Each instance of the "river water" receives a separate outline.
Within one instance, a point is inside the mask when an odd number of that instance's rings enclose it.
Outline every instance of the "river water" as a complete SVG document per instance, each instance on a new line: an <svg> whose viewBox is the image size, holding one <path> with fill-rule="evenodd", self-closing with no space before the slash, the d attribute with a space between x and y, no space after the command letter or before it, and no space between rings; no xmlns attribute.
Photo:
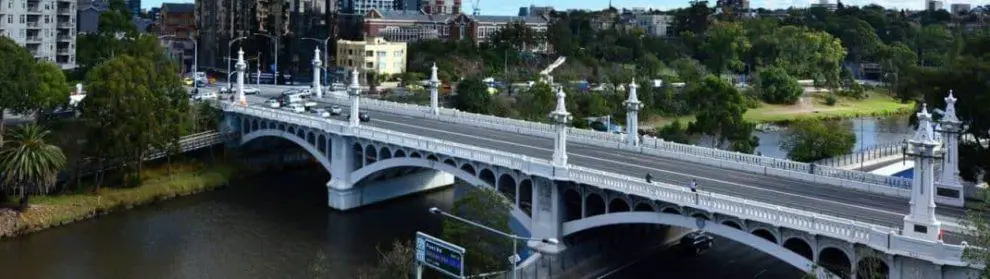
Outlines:
<svg viewBox="0 0 990 279"><path fill-rule="evenodd" d="M908 116L894 116L892 117L868 117L839 120L828 120L831 121L838 121L842 128L855 133L857 140L852 152L856 152L864 147L868 148L872 146L898 142L910 137L913 132L912 128L909 124L909 120ZM783 130L771 132L754 132L753 134L760 139L759 145L755 150L765 156L780 158L786 158L787 152L780 147L781 141L786 135L786 126Z"/></svg>

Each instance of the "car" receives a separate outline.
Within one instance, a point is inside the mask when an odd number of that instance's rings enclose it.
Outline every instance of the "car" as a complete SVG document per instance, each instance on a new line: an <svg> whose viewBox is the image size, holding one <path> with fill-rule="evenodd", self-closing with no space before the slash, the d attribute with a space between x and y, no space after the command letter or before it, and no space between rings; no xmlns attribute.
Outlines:
<svg viewBox="0 0 990 279"><path fill-rule="evenodd" d="M244 90L244 94L247 95L258 94L260 93L260 89L253 87L245 87ZM236 92L236 89L235 90Z"/></svg>
<svg viewBox="0 0 990 279"><path fill-rule="evenodd" d="M195 95L194 99L197 100L214 100L218 99L218 95L216 92L210 91L203 91Z"/></svg>
<svg viewBox="0 0 990 279"><path fill-rule="evenodd" d="M309 108L318 106L318 103L314 101L303 101L302 103L304 107L305 107Z"/></svg>
<svg viewBox="0 0 990 279"><path fill-rule="evenodd" d="M193 84L193 80L190 78L187 77L183 79L183 83L187 86L192 86Z"/></svg>
<svg viewBox="0 0 990 279"><path fill-rule="evenodd" d="M324 118L328 118L332 116L331 115L326 109L320 108L316 108L318 109L313 110L316 115Z"/></svg>
<svg viewBox="0 0 990 279"><path fill-rule="evenodd" d="M276 99L270 99L266 101L266 105L271 108L276 108L276 109L281 107L281 102Z"/></svg>
<svg viewBox="0 0 990 279"><path fill-rule="evenodd" d="M704 232L700 231L695 231L687 234L682 237L679 243L682 250L683 251L690 254L697 255L701 254L712 247L714 241L714 237Z"/></svg>
<svg viewBox="0 0 990 279"><path fill-rule="evenodd" d="M296 103L292 103L284 107L286 109L293 112L299 113L303 113L306 111L305 107L300 104Z"/></svg>
<svg viewBox="0 0 990 279"><path fill-rule="evenodd" d="M328 109L331 115L338 115L342 114L342 108L338 105L333 105L328 108Z"/></svg>
<svg viewBox="0 0 990 279"><path fill-rule="evenodd" d="M360 112L358 116L358 117L361 122L366 122L370 121L370 116L366 113L364 112Z"/></svg>

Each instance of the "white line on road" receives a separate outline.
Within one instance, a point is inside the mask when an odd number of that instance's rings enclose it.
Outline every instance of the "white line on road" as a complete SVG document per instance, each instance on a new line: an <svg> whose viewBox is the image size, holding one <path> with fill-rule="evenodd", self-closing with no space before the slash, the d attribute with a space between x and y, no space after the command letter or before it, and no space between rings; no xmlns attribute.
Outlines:
<svg viewBox="0 0 990 279"><path fill-rule="evenodd" d="M859 209L898 216L902 216L907 214L862 206L813 197L753 186L706 177L699 177L699 179L737 186L745 188L770 192L785 195L810 199L820 202L852 207ZM501 140L437 129L421 126L378 119L377 121L391 124L432 131L462 136L481 140L497 142L540 150L548 151L552 151L552 149L545 148ZM698 177L693 175L641 165L632 164L625 162L617 161L578 154L569 154L569 155L616 164L644 168L665 173L693 177ZM950 230L958 230L962 228L959 224L943 221L942 224ZM945 220L950 218L939 215L939 219Z"/></svg>

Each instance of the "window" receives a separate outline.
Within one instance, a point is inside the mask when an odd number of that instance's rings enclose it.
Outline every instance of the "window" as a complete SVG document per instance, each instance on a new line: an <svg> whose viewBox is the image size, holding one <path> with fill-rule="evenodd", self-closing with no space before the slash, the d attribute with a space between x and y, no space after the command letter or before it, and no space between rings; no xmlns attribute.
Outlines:
<svg viewBox="0 0 990 279"><path fill-rule="evenodd" d="M387 57L387 52L385 51L378 51L377 54L378 57Z"/></svg>
<svg viewBox="0 0 990 279"><path fill-rule="evenodd" d="M353 60L348 59L347 62L347 64L349 67L353 67Z"/></svg>
<svg viewBox="0 0 990 279"><path fill-rule="evenodd" d="M366 68L373 68L374 66L373 62L366 62Z"/></svg>
<svg viewBox="0 0 990 279"><path fill-rule="evenodd" d="M368 57L372 57L374 53L373 51L365 51L365 56Z"/></svg>
<svg viewBox="0 0 990 279"><path fill-rule="evenodd" d="M353 55L353 51L352 49L348 49L347 51L348 55Z"/></svg>

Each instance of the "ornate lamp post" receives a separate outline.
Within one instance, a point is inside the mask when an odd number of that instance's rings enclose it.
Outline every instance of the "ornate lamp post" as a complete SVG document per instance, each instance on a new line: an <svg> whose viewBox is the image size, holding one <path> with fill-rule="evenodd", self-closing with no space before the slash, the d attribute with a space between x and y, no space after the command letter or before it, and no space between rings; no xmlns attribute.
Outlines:
<svg viewBox="0 0 990 279"><path fill-rule="evenodd" d="M627 110L627 144L631 146L636 146L639 144L638 125L638 112L644 105L637 99L637 88L639 87L634 78L629 85L629 92L628 99L624 103L625 107Z"/></svg>
<svg viewBox="0 0 990 279"><path fill-rule="evenodd" d="M913 182L911 191L910 212L904 219L903 234L911 237L935 241L939 239L941 224L936 218L935 211L936 206L934 200L934 161L940 157L935 151L935 147L939 145L935 138L930 115L927 110L927 105L923 104L922 111L917 114L919 122L917 130L913 138L907 141L905 147L905 155L914 158Z"/></svg>
<svg viewBox="0 0 990 279"><path fill-rule="evenodd" d="M568 126L573 116L566 110L565 94L562 87L557 87L557 102L556 109L548 115L554 123L554 127L557 132L555 142L553 156L553 165L559 167L563 167L567 166L567 154L566 149L567 141L567 132Z"/></svg>

